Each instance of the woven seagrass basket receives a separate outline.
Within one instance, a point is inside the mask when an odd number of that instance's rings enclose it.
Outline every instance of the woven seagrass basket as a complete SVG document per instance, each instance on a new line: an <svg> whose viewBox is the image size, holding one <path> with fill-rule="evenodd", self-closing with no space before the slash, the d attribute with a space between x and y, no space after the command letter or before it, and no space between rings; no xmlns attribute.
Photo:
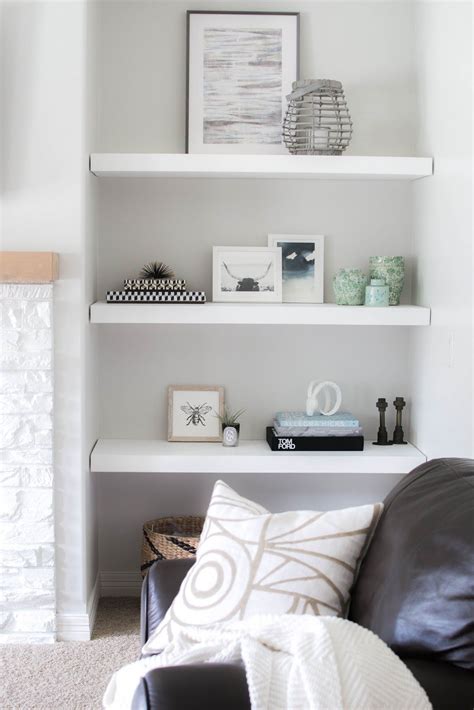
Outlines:
<svg viewBox="0 0 474 710"><path fill-rule="evenodd" d="M155 519L145 523L143 527L143 536L141 560L141 569L142 577L145 577L148 570L156 561L180 558L193 558L196 553L205 518L201 516L179 516Z"/></svg>

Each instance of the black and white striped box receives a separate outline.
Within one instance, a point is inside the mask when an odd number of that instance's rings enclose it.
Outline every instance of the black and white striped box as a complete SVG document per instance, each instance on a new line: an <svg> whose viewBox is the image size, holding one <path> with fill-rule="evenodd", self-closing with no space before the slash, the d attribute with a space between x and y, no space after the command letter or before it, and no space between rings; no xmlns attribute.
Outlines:
<svg viewBox="0 0 474 710"><path fill-rule="evenodd" d="M106 299L108 303L112 303L116 302L121 303L133 302L142 303L205 303L207 298L204 291L186 291L182 292L162 291L147 292L133 291L108 291Z"/></svg>
<svg viewBox="0 0 474 710"><path fill-rule="evenodd" d="M171 278L167 279L124 279L124 291L135 291L139 292L146 291L186 291L186 281L183 279L178 279Z"/></svg>

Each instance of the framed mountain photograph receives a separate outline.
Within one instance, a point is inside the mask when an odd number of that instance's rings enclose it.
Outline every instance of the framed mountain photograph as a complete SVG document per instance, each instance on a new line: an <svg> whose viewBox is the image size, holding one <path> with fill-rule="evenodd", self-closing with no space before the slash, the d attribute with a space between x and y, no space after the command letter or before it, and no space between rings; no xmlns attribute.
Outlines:
<svg viewBox="0 0 474 710"><path fill-rule="evenodd" d="M292 82L298 78L299 48L299 13L283 12L228 12L187 11L187 116L186 149L187 153L237 153L244 154L267 153L287 153L282 137L282 124L287 105L286 97L292 90Z"/></svg>
<svg viewBox="0 0 474 710"><path fill-rule="evenodd" d="M268 238L268 247L279 247L282 253L281 257L282 271L282 302L299 303L324 303L324 236L288 235L270 234Z"/></svg>

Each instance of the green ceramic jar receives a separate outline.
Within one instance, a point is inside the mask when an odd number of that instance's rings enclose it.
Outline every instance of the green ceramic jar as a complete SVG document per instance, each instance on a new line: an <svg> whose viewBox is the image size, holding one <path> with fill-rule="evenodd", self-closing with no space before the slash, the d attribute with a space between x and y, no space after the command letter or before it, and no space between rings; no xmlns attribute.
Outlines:
<svg viewBox="0 0 474 710"><path fill-rule="evenodd" d="M366 286L365 293L365 305L372 307L387 307L389 304L389 287L385 284L385 280L381 279L370 279L370 285Z"/></svg>
<svg viewBox="0 0 474 710"><path fill-rule="evenodd" d="M389 288L389 305L398 305L400 301L400 297L403 290L405 269L404 258L400 256L374 256L369 258L370 276L371 279L383 279Z"/></svg>
<svg viewBox="0 0 474 710"><path fill-rule="evenodd" d="M365 289L367 282L367 277L360 269L348 269L342 268L336 274L333 279L333 286L337 305L363 305L365 298Z"/></svg>

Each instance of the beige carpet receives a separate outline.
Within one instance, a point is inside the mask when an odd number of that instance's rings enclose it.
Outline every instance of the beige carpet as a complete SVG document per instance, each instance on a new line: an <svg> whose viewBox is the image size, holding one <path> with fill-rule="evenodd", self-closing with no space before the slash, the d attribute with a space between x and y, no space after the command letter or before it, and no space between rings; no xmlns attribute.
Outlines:
<svg viewBox="0 0 474 710"><path fill-rule="evenodd" d="M0 710L97 710L101 709L101 699L111 674L123 665L137 659L140 651L139 632L139 599L125 598L105 598L100 600L93 640L89 642L61 642L49 645L30 645L0 646Z"/></svg>

